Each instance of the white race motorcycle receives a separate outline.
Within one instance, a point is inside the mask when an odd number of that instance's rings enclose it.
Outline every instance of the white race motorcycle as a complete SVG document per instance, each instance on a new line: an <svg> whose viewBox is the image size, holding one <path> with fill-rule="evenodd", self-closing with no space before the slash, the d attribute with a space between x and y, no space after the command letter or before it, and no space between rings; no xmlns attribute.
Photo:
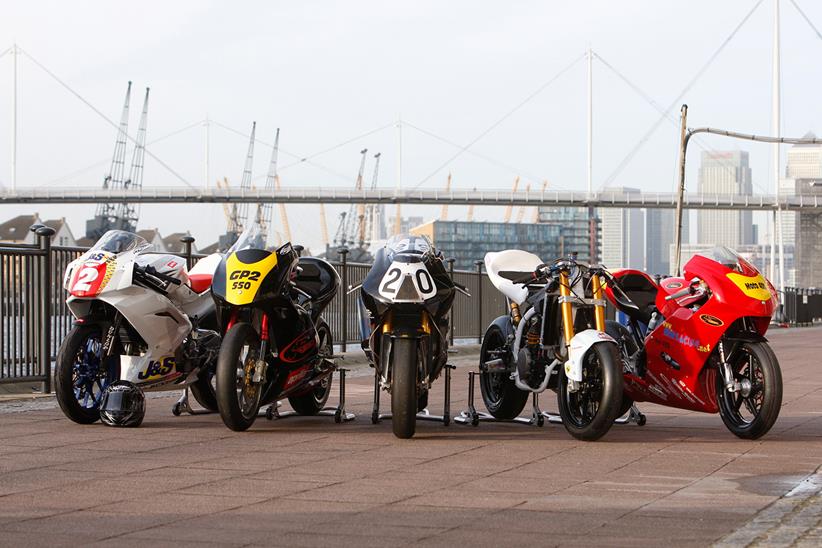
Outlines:
<svg viewBox="0 0 822 548"><path fill-rule="evenodd" d="M200 260L189 272L184 258L176 255L148 251L149 244L139 235L119 230L106 232L92 248L68 265L64 278L64 287L69 293L67 304L75 319L74 325L61 345L56 364L56 393L59 404L66 416L77 423L89 424L99 420L99 407L104 390L109 384L118 379L130 381L144 390L164 390L188 387L201 405L212 412L218 410L212 381L221 341L216 321L215 307L210 291L212 277L221 257L217 253ZM176 415L185 400L181 400L175 408Z"/></svg>

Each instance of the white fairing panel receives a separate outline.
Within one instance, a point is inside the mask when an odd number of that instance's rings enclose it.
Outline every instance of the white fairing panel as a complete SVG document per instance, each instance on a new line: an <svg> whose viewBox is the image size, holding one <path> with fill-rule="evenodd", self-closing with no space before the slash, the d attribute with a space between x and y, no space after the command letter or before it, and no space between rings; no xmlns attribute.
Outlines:
<svg viewBox="0 0 822 548"><path fill-rule="evenodd" d="M436 295L437 291L434 281L424 264L420 262L408 263L394 261L387 270L380 283L379 288L380 295L392 302L422 302Z"/></svg>
<svg viewBox="0 0 822 548"><path fill-rule="evenodd" d="M507 297L517 304L522 304L528 296L528 290L524 284L518 284L500 276L499 272L507 271L512 272L520 272L524 275L533 272L543 262L537 255L521 250L506 250L499 252L490 252L485 255L485 264L489 278L494 286Z"/></svg>
<svg viewBox="0 0 822 548"><path fill-rule="evenodd" d="M572 338L569 348L569 358L564 366L566 375L569 379L580 382L583 380L582 371L583 359L590 348L595 344L606 342L616 344L615 340L607 334L593 329L589 329L578 333Z"/></svg>

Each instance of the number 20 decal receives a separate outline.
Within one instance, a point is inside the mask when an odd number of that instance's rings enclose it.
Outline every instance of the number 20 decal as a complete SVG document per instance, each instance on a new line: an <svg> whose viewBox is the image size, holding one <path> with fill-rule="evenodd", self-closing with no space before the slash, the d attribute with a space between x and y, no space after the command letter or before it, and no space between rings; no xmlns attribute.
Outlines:
<svg viewBox="0 0 822 548"><path fill-rule="evenodd" d="M433 297L436 292L436 287L430 274L424 266L418 263L406 264L398 264L394 263L388 270L381 281L379 292L384 296L388 298L395 298L405 276L410 276L413 283L418 293L424 300Z"/></svg>

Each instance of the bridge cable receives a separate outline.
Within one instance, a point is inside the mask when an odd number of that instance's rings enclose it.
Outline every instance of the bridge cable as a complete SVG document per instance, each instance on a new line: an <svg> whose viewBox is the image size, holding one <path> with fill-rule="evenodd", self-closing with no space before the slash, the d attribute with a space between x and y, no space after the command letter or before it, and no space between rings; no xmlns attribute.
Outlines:
<svg viewBox="0 0 822 548"><path fill-rule="evenodd" d="M664 111L663 107L617 69L597 53L593 53L595 57L627 85L654 108L674 126L678 128L680 124L678 119L674 117L671 113ZM703 150L708 152L715 153L720 152L708 144L698 137L693 137L694 144ZM715 158L734 178L736 167L726 160L719 158ZM769 192L758 183L752 180L752 184L754 185L765 194Z"/></svg>
<svg viewBox="0 0 822 548"><path fill-rule="evenodd" d="M818 38L822 39L822 34L805 13L799 6L795 0L790 0L793 5L799 13L808 24L813 30L816 34Z"/></svg>
<svg viewBox="0 0 822 548"><path fill-rule="evenodd" d="M78 99L112 126L116 129L120 130L119 124L113 121L52 72L26 51L17 46L17 49L33 62L37 66ZM197 188L176 171L149 150L144 149L147 154L182 182L191 188L196 190ZM134 144L138 144L135 138L125 133L125 137Z"/></svg>
<svg viewBox="0 0 822 548"><path fill-rule="evenodd" d="M63 181L84 173L92 169L106 165L111 163L111 159L109 156L108 158L94 163L64 175L60 176L45 183L44 186L49 186ZM161 136L146 143L146 146L154 144L162 141L194 128L202 124L207 120L202 119Z"/></svg>
<svg viewBox="0 0 822 548"><path fill-rule="evenodd" d="M719 55L736 35L760 5L762 4L763 0L758 0L751 10L747 12L745 16L718 48L709 58L707 62L700 68L680 93L664 111L668 113L674 108L678 106L682 98L695 84L713 63ZM635 146L618 165L601 186L608 186L624 169L628 165L639 150L644 145L665 119L666 115L663 115L652 125Z"/></svg>
<svg viewBox="0 0 822 548"><path fill-rule="evenodd" d="M586 57L585 52L562 69L551 78L526 97L497 120L466 145L462 147L459 151L443 163L428 175L410 189L415 190L434 176L469 149L475 144L489 133L495 129L503 122L547 88L555 82L572 68Z"/></svg>
<svg viewBox="0 0 822 548"><path fill-rule="evenodd" d="M467 153L484 160L492 164L510 171L516 174L521 174L528 180L538 183L542 182L546 178L531 174L524 170L521 170L504 162L478 152L471 150L466 150ZM423 134L456 148L462 148L462 145L448 139L411 123L404 119L401 123ZM565 190L572 190L568 188L552 185L552 189Z"/></svg>

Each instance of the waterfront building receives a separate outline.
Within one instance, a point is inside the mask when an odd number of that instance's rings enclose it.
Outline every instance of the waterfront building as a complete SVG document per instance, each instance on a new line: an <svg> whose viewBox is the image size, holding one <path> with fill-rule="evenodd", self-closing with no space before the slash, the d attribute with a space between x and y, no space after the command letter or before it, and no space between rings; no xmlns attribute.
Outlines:
<svg viewBox="0 0 822 548"><path fill-rule="evenodd" d="M736 151L703 151L701 165L699 171L699 192L703 194L725 194L752 195L752 176L747 151ZM722 245L734 248L753 243L753 233L752 212L748 210L723 211L719 210L699 210L698 215L698 244Z"/></svg>
<svg viewBox="0 0 822 548"><path fill-rule="evenodd" d="M584 208L560 207L538 207L538 223L556 227L559 231L559 255L563 256L575 251L582 262L594 263L599 262L600 249L599 240L600 221L595 211Z"/></svg>
<svg viewBox="0 0 822 548"><path fill-rule="evenodd" d="M442 251L446 258L454 258L456 269L473 269L475 260L483 260L486 253L511 249L520 249L536 254L546 263L560 256L560 229L557 225L534 223L517 223L434 220L411 229L410 233L429 237L437 248Z"/></svg>

